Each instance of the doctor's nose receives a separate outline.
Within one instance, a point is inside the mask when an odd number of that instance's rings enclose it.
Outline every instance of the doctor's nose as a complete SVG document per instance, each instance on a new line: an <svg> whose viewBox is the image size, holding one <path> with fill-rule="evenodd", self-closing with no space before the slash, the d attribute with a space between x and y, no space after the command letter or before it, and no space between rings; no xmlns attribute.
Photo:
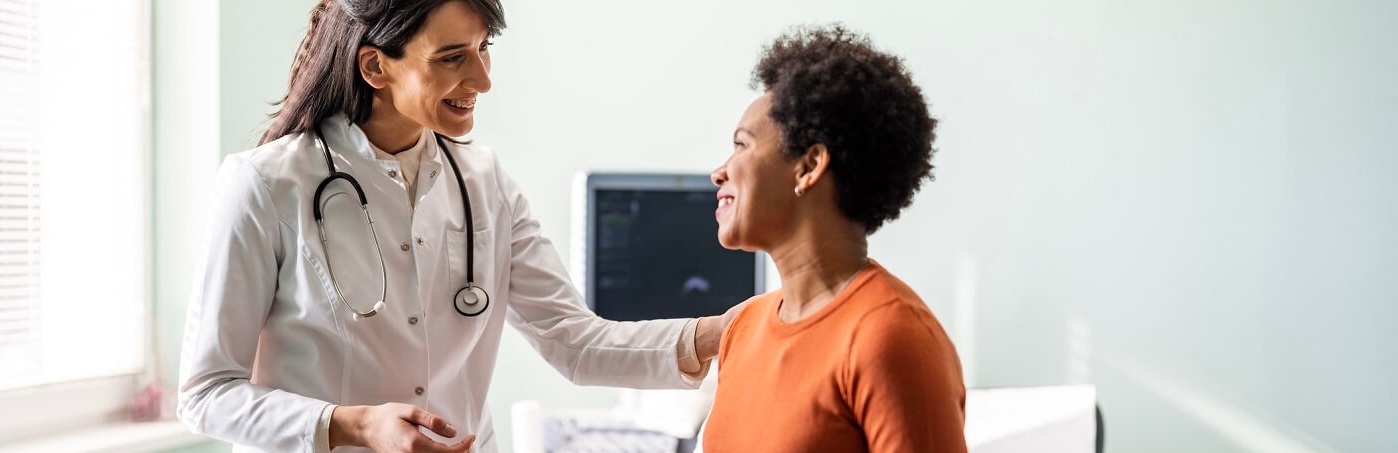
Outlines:
<svg viewBox="0 0 1398 453"><path fill-rule="evenodd" d="M483 94L491 90L491 82L488 75L483 74L479 77L469 77L463 80L460 84L461 87L476 93Z"/></svg>
<svg viewBox="0 0 1398 453"><path fill-rule="evenodd" d="M463 80L461 84L462 87L473 91L482 94L489 92L492 84L488 74L482 73L479 76L469 77Z"/></svg>
<svg viewBox="0 0 1398 453"><path fill-rule="evenodd" d="M492 84L489 73L489 60L484 56L478 54L476 64L472 64L459 84L463 88L479 93L487 93L491 88Z"/></svg>

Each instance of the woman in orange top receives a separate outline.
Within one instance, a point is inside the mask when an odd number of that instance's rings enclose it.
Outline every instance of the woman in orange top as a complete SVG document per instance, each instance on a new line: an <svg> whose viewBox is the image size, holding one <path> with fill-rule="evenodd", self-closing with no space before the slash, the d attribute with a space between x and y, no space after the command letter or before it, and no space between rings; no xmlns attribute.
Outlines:
<svg viewBox="0 0 1398 453"><path fill-rule="evenodd" d="M942 327L917 294L867 255L867 236L900 213L930 174L935 124L921 93L897 57L875 50L867 38L837 26L795 30L771 43L754 71L753 84L765 90L745 111L734 134L734 152L711 176L718 189L718 238L725 248L767 251L775 262L782 279L782 289L752 298L724 332L720 351L717 395L702 442L706 452L964 452L964 389L958 356Z"/></svg>

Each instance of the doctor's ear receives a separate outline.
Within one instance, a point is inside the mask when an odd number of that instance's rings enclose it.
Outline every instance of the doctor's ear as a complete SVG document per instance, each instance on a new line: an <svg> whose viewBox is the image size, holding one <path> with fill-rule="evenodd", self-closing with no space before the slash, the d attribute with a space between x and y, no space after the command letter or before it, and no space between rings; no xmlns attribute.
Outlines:
<svg viewBox="0 0 1398 453"><path fill-rule="evenodd" d="M360 47L357 54L357 65L361 76L365 82L376 89L380 89L385 88L391 79L384 68L385 58L381 50L372 46L365 45Z"/></svg>
<svg viewBox="0 0 1398 453"><path fill-rule="evenodd" d="M827 173L831 156L829 151L824 144L816 144L809 147L804 154L797 159L796 166L796 189L801 193L807 192L813 186Z"/></svg>

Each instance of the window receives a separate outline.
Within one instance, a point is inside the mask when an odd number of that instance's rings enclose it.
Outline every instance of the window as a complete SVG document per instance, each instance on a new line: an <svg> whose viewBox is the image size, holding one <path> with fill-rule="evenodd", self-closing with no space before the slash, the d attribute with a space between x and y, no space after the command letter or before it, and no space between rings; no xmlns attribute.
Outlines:
<svg viewBox="0 0 1398 453"><path fill-rule="evenodd" d="M15 407L15 401L37 401L61 411L71 420L73 405L110 415L121 408L93 403L92 394L71 391L92 382L121 394L97 398L119 402L134 393L135 377L146 371L149 326L150 184L149 121L148 0L0 0L0 407ZM45 421L26 411L6 411L0 418L0 442ZM84 404L65 405L65 397L55 393L84 394Z"/></svg>

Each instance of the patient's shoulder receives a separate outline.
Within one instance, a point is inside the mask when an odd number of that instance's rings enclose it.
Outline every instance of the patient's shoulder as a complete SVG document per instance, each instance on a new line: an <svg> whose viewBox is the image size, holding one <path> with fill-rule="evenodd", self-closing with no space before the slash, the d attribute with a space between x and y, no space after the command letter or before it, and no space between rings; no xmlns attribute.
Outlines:
<svg viewBox="0 0 1398 453"><path fill-rule="evenodd" d="M937 318L921 300L896 297L885 300L863 314L852 333L849 345L851 363L858 369L873 365L875 369L890 362L906 364L910 362L948 364L959 371L959 360L953 344Z"/></svg>
<svg viewBox="0 0 1398 453"><path fill-rule="evenodd" d="M735 340L741 342L743 338L750 336L755 330L760 328L763 322L764 313L770 313L775 310L775 305L780 302L780 289L751 297L741 304L741 308L724 330L720 344L720 362L725 357Z"/></svg>
<svg viewBox="0 0 1398 453"><path fill-rule="evenodd" d="M725 331L725 338L729 331L736 327L742 329L750 329L761 324L764 313L770 313L781 300L780 290L775 290L770 292L753 296L742 303L740 311L734 316L733 320Z"/></svg>

